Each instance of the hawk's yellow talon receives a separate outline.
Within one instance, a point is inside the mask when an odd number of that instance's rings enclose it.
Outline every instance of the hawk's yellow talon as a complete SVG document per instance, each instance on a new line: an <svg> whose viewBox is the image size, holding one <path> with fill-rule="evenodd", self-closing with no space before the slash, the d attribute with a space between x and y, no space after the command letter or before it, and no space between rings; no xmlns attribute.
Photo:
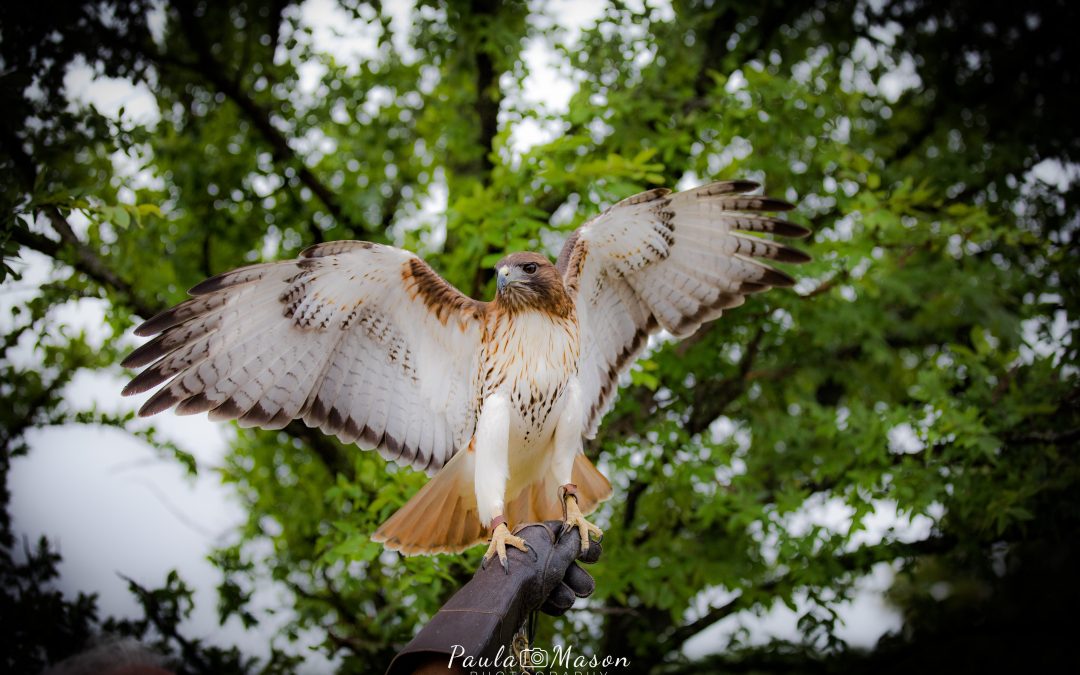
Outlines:
<svg viewBox="0 0 1080 675"><path fill-rule="evenodd" d="M527 552L530 550L524 539L511 534L504 521L498 525L492 533L491 541L483 559L483 565L486 567L487 562L495 555L497 554L504 571L508 573L508 564L506 548L509 545L523 552Z"/></svg>
<svg viewBox="0 0 1080 675"><path fill-rule="evenodd" d="M598 542L603 538L603 532L599 527L587 521L578 506L576 497L571 494L567 494L564 498L566 513L566 520L564 524L564 533L572 528L577 528L581 539L581 553L583 554L588 551L590 544L590 535L595 534Z"/></svg>

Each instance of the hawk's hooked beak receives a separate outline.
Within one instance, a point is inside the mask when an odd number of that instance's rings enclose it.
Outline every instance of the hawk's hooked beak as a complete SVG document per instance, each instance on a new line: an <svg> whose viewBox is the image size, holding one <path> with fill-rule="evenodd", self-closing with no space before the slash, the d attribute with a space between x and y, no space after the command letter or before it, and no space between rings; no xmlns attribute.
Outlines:
<svg viewBox="0 0 1080 675"><path fill-rule="evenodd" d="M515 277L511 277L513 270L508 266L505 265L498 269L497 282L497 291L502 292L504 288L517 278Z"/></svg>

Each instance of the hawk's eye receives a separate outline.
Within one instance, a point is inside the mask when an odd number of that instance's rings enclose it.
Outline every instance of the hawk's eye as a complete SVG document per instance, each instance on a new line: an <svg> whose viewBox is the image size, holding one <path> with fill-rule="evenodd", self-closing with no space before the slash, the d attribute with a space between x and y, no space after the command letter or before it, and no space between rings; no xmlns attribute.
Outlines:
<svg viewBox="0 0 1080 675"><path fill-rule="evenodd" d="M532 274L536 272L537 268L537 263L527 263L522 266L522 270L527 274Z"/></svg>

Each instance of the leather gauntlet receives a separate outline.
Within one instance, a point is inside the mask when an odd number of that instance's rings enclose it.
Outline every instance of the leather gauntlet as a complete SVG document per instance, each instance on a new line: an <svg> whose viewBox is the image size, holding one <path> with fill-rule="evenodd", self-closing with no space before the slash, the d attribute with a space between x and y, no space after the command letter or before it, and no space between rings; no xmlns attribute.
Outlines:
<svg viewBox="0 0 1080 675"><path fill-rule="evenodd" d="M558 520L519 526L513 533L527 540L530 552L522 552L512 548L508 550L509 573L498 565L490 565L477 571L473 578L454 595L391 663L386 675L402 675L413 672L417 665L437 655L445 658L444 667L453 655L456 666L467 656L505 659L512 654L510 642L531 611L538 609L556 616L565 613L577 598L590 595L595 587L592 577L577 565L581 542L575 532L562 537L563 523ZM602 553L600 545L593 545L580 561L594 563ZM468 671L484 672L482 668L464 668Z"/></svg>

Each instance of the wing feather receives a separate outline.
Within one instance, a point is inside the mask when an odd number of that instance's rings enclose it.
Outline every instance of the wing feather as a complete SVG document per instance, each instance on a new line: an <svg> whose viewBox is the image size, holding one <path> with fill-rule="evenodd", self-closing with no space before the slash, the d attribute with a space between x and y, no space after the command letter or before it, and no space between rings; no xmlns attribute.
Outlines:
<svg viewBox="0 0 1080 675"><path fill-rule="evenodd" d="M806 253L758 234L805 238L810 230L761 212L789 211L794 206L778 199L748 193L759 187L751 181L724 181L673 194L662 187L623 200L573 233L559 256L558 267L575 301L581 330L582 352L578 370L586 412L586 435L592 437L613 398L619 375L627 370L647 344L648 337L663 328L678 338L690 335L704 323L719 317L724 310L742 305L746 295L795 283L790 276L759 261L766 260L797 264L811 260Z"/></svg>
<svg viewBox="0 0 1080 675"><path fill-rule="evenodd" d="M440 467L472 437L476 421L476 373L486 304L469 299L448 284L415 255L399 249L363 242L331 242L306 249L298 260L254 265L218 275L191 288L192 298L148 320L135 331L141 336L158 335L124 360L125 367L147 367L125 387L124 394L138 394L163 384L139 410L144 416L175 407L179 415L208 412L212 419L237 419L240 425L279 429L295 419L404 464L432 472Z"/></svg>

